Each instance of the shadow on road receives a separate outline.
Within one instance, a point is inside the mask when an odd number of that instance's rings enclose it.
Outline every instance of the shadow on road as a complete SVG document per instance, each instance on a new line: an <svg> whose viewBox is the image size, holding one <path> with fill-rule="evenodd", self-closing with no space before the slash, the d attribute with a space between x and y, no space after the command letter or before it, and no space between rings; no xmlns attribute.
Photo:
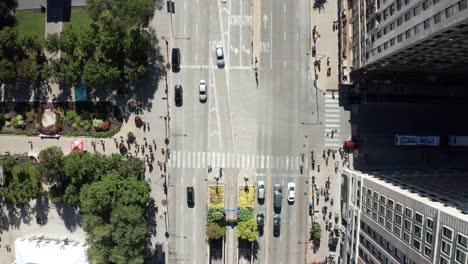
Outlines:
<svg viewBox="0 0 468 264"><path fill-rule="evenodd" d="M64 204L56 204L57 214L61 217L64 222L65 226L70 232L74 232L81 223L82 217L78 214L74 208L68 205Z"/></svg>

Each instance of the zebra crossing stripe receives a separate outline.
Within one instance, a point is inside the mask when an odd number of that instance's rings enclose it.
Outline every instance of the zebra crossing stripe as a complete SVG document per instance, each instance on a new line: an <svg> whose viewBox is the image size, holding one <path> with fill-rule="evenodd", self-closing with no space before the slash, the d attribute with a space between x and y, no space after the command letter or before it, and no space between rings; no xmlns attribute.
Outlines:
<svg viewBox="0 0 468 264"><path fill-rule="evenodd" d="M266 159L266 168L270 168L270 156L267 156Z"/></svg>
<svg viewBox="0 0 468 264"><path fill-rule="evenodd" d="M341 116L339 114L335 114L325 113L325 118L329 117L332 118L338 118Z"/></svg>
<svg viewBox="0 0 468 264"><path fill-rule="evenodd" d="M328 103L337 103L338 104L339 103L338 100L332 99L325 99L325 102Z"/></svg>
<svg viewBox="0 0 468 264"><path fill-rule="evenodd" d="M325 124L325 127L333 127L338 128L341 126L338 124Z"/></svg>
<svg viewBox="0 0 468 264"><path fill-rule="evenodd" d="M338 104L326 103L325 106L327 108L339 108L339 105Z"/></svg>
<svg viewBox="0 0 468 264"><path fill-rule="evenodd" d="M217 153L216 155L217 159L217 167L222 167L221 160L221 153Z"/></svg>
<svg viewBox="0 0 468 264"><path fill-rule="evenodd" d="M333 108L325 108L325 112L337 113L341 110L335 108L331 109Z"/></svg>
<svg viewBox="0 0 468 264"><path fill-rule="evenodd" d="M289 158L287 157L285 157L285 168L288 169L289 169L289 164L290 166L289 162Z"/></svg>
<svg viewBox="0 0 468 264"><path fill-rule="evenodd" d="M256 156L254 153L252 156L251 165L252 163L252 168L257 168L256 161Z"/></svg>
<svg viewBox="0 0 468 264"><path fill-rule="evenodd" d="M330 141L331 142L336 141L340 141L340 139L338 138L325 138L325 141Z"/></svg>
<svg viewBox="0 0 468 264"><path fill-rule="evenodd" d="M334 147L339 147L342 145L338 143L325 143L325 146Z"/></svg>
<svg viewBox="0 0 468 264"><path fill-rule="evenodd" d="M340 122L340 119L325 119L325 122L329 122L333 123L336 122Z"/></svg>

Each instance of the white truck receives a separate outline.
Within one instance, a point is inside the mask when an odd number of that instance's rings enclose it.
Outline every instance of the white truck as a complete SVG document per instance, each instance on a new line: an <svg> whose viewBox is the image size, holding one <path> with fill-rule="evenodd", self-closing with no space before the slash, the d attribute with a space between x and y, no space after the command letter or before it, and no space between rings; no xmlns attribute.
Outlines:
<svg viewBox="0 0 468 264"><path fill-rule="evenodd" d="M468 146L468 136L448 136L448 145L451 146Z"/></svg>

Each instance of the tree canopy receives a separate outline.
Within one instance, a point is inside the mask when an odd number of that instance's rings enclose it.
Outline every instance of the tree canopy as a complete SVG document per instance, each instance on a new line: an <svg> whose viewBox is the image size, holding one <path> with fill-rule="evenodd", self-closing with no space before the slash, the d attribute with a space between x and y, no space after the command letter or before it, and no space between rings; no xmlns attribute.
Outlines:
<svg viewBox="0 0 468 264"><path fill-rule="evenodd" d="M219 239L223 237L225 233L225 227L223 227L216 223L208 223L207 226L206 230L207 236L210 239L214 240Z"/></svg>
<svg viewBox="0 0 468 264"><path fill-rule="evenodd" d="M239 223L237 227L237 236L242 239L252 242L256 240L259 236L258 231L257 222L252 218L250 219Z"/></svg>
<svg viewBox="0 0 468 264"><path fill-rule="evenodd" d="M0 30L5 26L13 26L15 22L15 19L13 15L12 17L12 12L18 5L17 0L4 0L0 1Z"/></svg>

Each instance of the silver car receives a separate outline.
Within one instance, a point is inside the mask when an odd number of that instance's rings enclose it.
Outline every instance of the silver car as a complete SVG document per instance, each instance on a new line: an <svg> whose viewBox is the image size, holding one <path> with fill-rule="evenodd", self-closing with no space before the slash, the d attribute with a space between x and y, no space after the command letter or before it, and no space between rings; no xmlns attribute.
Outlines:
<svg viewBox="0 0 468 264"><path fill-rule="evenodd" d="M223 50L222 46L218 45L217 47L216 45L216 50L217 66L220 67L224 67L225 64L224 59Z"/></svg>
<svg viewBox="0 0 468 264"><path fill-rule="evenodd" d="M199 85L199 99L201 102L205 102L207 99L207 98L206 81L204 80L200 80Z"/></svg>
<svg viewBox="0 0 468 264"><path fill-rule="evenodd" d="M263 181L258 181L257 186L257 198L260 200L264 200L265 198L265 182Z"/></svg>

